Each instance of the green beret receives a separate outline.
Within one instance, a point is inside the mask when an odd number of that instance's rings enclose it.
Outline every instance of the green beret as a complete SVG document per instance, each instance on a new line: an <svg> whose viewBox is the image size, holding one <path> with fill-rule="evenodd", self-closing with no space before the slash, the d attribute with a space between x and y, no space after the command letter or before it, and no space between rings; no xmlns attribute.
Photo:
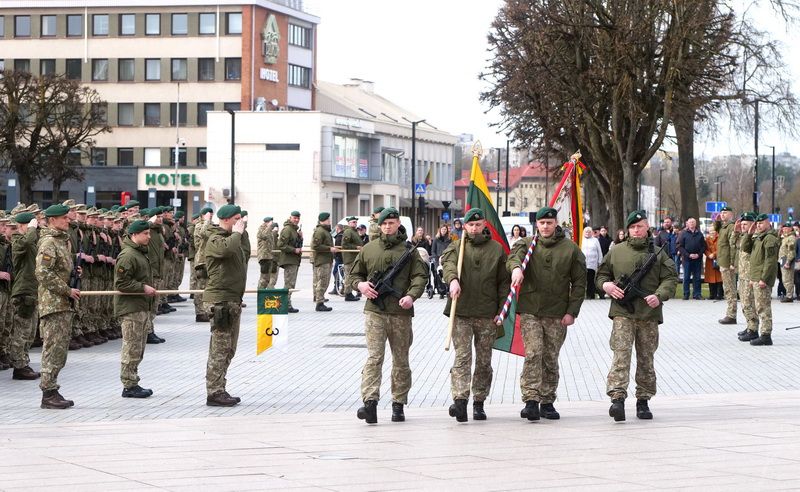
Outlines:
<svg viewBox="0 0 800 492"><path fill-rule="evenodd" d="M263 222L269 222L273 221L273 217L269 216L267 216L263 218Z"/></svg>
<svg viewBox="0 0 800 492"><path fill-rule="evenodd" d="M472 208L464 215L464 223L485 219L485 215L482 209L478 208Z"/></svg>
<svg viewBox="0 0 800 492"><path fill-rule="evenodd" d="M205 207L200 210L200 215L204 215L208 213L213 213L213 209L210 207Z"/></svg>
<svg viewBox="0 0 800 492"><path fill-rule="evenodd" d="M350 216L345 219L348 222L352 221L356 221L358 220L357 217L353 216Z"/></svg>
<svg viewBox="0 0 800 492"><path fill-rule="evenodd" d="M35 217L34 213L27 212L23 212L14 216L12 220L19 224L27 224L32 221Z"/></svg>
<svg viewBox="0 0 800 492"><path fill-rule="evenodd" d="M159 207L161 208L163 212L169 212L174 210L174 207L169 205L164 205L166 206Z"/></svg>
<svg viewBox="0 0 800 492"><path fill-rule="evenodd" d="M788 221L783 224L783 227L789 227L789 228L793 227L793 225L791 221Z"/></svg>
<svg viewBox="0 0 800 492"><path fill-rule="evenodd" d="M197 212L192 215L192 220L194 220L200 217L200 213L198 212Z"/></svg>
<svg viewBox="0 0 800 492"><path fill-rule="evenodd" d="M643 220L647 220L647 212L644 210L637 210L632 212L627 216L626 223L625 227L627 228L636 223Z"/></svg>
<svg viewBox="0 0 800 492"><path fill-rule="evenodd" d="M378 206L373 209L373 214L380 214L384 209L384 207Z"/></svg>
<svg viewBox="0 0 800 492"><path fill-rule="evenodd" d="M241 215L242 217L246 217L248 214L249 213L245 210L241 210Z"/></svg>
<svg viewBox="0 0 800 492"><path fill-rule="evenodd" d="M109 209L112 211L119 211L120 209L120 205L114 205Z"/></svg>
<svg viewBox="0 0 800 492"><path fill-rule="evenodd" d="M733 208L729 206L725 206L720 209L721 213L722 211L726 211L733 212Z"/></svg>
<svg viewBox="0 0 800 492"><path fill-rule="evenodd" d="M136 200L130 200L125 205L127 209L129 209L140 206L140 203Z"/></svg>
<svg viewBox="0 0 800 492"><path fill-rule="evenodd" d="M290 213L291 216L295 217L299 217L301 216L300 212L295 210Z"/></svg>
<svg viewBox="0 0 800 492"><path fill-rule="evenodd" d="M755 221L758 222L766 220L769 220L769 216L767 214L761 213L755 217Z"/></svg>
<svg viewBox="0 0 800 492"><path fill-rule="evenodd" d="M755 221L755 214L752 212L743 212L740 216L740 220L752 222Z"/></svg>
<svg viewBox="0 0 800 492"><path fill-rule="evenodd" d="M378 219L378 224L382 224L385 220L390 218L399 219L399 212L393 207L388 207L381 211L380 215Z"/></svg>
<svg viewBox="0 0 800 492"><path fill-rule="evenodd" d="M127 229L128 234L133 234L140 233L144 231L149 229L149 222L142 220L136 220L129 225Z"/></svg>
<svg viewBox="0 0 800 492"><path fill-rule="evenodd" d="M143 217L149 217L150 209L146 208L142 208L138 211L138 215L142 216Z"/></svg>
<svg viewBox="0 0 800 492"><path fill-rule="evenodd" d="M318 221L321 222L322 222L328 219L328 217L329 219L331 214L327 212L321 212L318 216Z"/></svg>
<svg viewBox="0 0 800 492"><path fill-rule="evenodd" d="M55 204L48 207L45 211L45 217L58 217L66 215L70 210L69 206L67 206L60 204Z"/></svg>
<svg viewBox="0 0 800 492"><path fill-rule="evenodd" d="M536 214L536 220L547 219L557 219L557 213L556 209L549 207L543 207L538 210Z"/></svg>
<svg viewBox="0 0 800 492"><path fill-rule="evenodd" d="M241 214L241 209L239 206L231 204L227 204L219 208L217 212L217 217L221 219L227 219L232 217L238 214Z"/></svg>
<svg viewBox="0 0 800 492"><path fill-rule="evenodd" d="M184 212L179 210L175 214L175 218L179 219L183 217L184 217L185 213Z"/></svg>

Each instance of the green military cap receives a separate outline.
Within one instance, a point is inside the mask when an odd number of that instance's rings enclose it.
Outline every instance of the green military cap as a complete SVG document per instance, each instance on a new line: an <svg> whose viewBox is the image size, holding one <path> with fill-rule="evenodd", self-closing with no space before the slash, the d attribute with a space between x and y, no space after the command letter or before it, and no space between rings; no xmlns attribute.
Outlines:
<svg viewBox="0 0 800 492"><path fill-rule="evenodd" d="M345 219L347 222L356 221L357 221L357 217L353 216L350 216Z"/></svg>
<svg viewBox="0 0 800 492"><path fill-rule="evenodd" d="M632 212L627 216L626 223L625 227L627 228L636 223L647 219L647 212L644 210L637 210Z"/></svg>
<svg viewBox="0 0 800 492"><path fill-rule="evenodd" d="M232 217L238 214L241 214L241 210L239 206L231 204L227 204L219 208L217 212L217 217L221 219L227 219Z"/></svg>
<svg viewBox="0 0 800 492"><path fill-rule="evenodd" d="M200 217L200 213L199 212L195 212L197 213L192 214L192 220L195 220L199 218Z"/></svg>
<svg viewBox="0 0 800 492"><path fill-rule="evenodd" d="M378 224L382 224L385 220L390 218L399 219L399 212L393 207L388 207L381 211L380 215L378 218Z"/></svg>
<svg viewBox="0 0 800 492"><path fill-rule="evenodd" d="M119 211L120 209L120 205L116 205L115 203L110 209L110 210L115 211Z"/></svg>
<svg viewBox="0 0 800 492"><path fill-rule="evenodd" d="M783 224L783 227L789 227L789 228L793 227L793 225L791 221L788 221Z"/></svg>
<svg viewBox="0 0 800 492"><path fill-rule="evenodd" d="M85 205L83 204L79 204L74 208L76 212L77 213L81 214L85 214L87 213L87 209Z"/></svg>
<svg viewBox="0 0 800 492"><path fill-rule="evenodd" d="M205 207L200 210L200 215L204 215L208 213L213 213L213 209L210 207Z"/></svg>
<svg viewBox="0 0 800 492"><path fill-rule="evenodd" d="M321 212L318 216L318 221L321 222L322 222L328 219L328 217L329 219L331 214L328 212Z"/></svg>
<svg viewBox="0 0 800 492"><path fill-rule="evenodd" d="M20 203L18 204L10 210L11 215L12 214L15 214L25 210L26 206L25 204Z"/></svg>
<svg viewBox="0 0 800 492"><path fill-rule="evenodd" d="M536 220L547 219L557 219L557 212L555 208L549 207L543 207L538 210L535 218Z"/></svg>
<svg viewBox="0 0 800 492"><path fill-rule="evenodd" d="M92 208L88 209L87 214L88 217L99 216L100 214L99 210L98 210L94 207L90 207Z"/></svg>
<svg viewBox="0 0 800 492"><path fill-rule="evenodd" d="M468 223L468 222L481 220L485 219L485 215L482 209L478 208L472 208L464 215L464 223Z"/></svg>
<svg viewBox="0 0 800 492"><path fill-rule="evenodd" d="M58 217L66 215L69 211L69 207L61 204L55 204L48 207L45 211L45 217Z"/></svg>
<svg viewBox="0 0 800 492"><path fill-rule="evenodd" d="M71 208L77 205L76 201L73 199L67 199L69 200L65 200L62 204Z"/></svg>
<svg viewBox="0 0 800 492"><path fill-rule="evenodd" d="M751 222L755 221L755 214L752 212L743 212L740 216L740 220L745 221Z"/></svg>
<svg viewBox="0 0 800 492"><path fill-rule="evenodd" d="M733 208L729 206L725 206L720 209L721 213L722 211L726 211L733 212Z"/></svg>
<svg viewBox="0 0 800 492"><path fill-rule="evenodd" d="M242 217L246 217L248 214L249 213L245 210L241 210L241 215Z"/></svg>
<svg viewBox="0 0 800 492"><path fill-rule="evenodd" d="M295 217L299 217L301 216L300 212L295 210L290 213L291 216Z"/></svg>
<svg viewBox="0 0 800 492"><path fill-rule="evenodd" d="M766 220L769 220L769 216L767 214L761 213L762 214L758 214L755 218L755 221L758 222Z"/></svg>
<svg viewBox="0 0 800 492"><path fill-rule="evenodd" d="M185 213L184 212L179 210L175 214L175 218L179 219L184 217Z"/></svg>
<svg viewBox="0 0 800 492"><path fill-rule="evenodd" d="M140 233L144 231L149 229L149 222L142 220L136 220L129 225L127 229L128 234L133 234Z"/></svg>
<svg viewBox="0 0 800 492"><path fill-rule="evenodd" d="M138 211L138 215L142 216L143 217L150 217L150 209L148 208L143 208Z"/></svg>
<svg viewBox="0 0 800 492"><path fill-rule="evenodd" d="M32 221L35 217L34 213L28 212L22 212L14 216L12 220L19 224L27 224Z"/></svg>
<svg viewBox="0 0 800 492"><path fill-rule="evenodd" d="M38 206L37 204L31 204L24 210L35 214L39 212L41 210Z"/></svg>
<svg viewBox="0 0 800 492"><path fill-rule="evenodd" d="M163 212L169 212L174 210L174 207L169 205L164 205L166 206L159 207L161 208Z"/></svg>
<svg viewBox="0 0 800 492"><path fill-rule="evenodd" d="M263 219L263 222L269 222L273 221L273 217L269 216L265 216Z"/></svg>
<svg viewBox="0 0 800 492"><path fill-rule="evenodd" d="M140 203L136 200L129 200L125 205L127 209L129 209L140 206Z"/></svg>
<svg viewBox="0 0 800 492"><path fill-rule="evenodd" d="M384 207L378 206L373 209L373 214L380 214L384 209Z"/></svg>

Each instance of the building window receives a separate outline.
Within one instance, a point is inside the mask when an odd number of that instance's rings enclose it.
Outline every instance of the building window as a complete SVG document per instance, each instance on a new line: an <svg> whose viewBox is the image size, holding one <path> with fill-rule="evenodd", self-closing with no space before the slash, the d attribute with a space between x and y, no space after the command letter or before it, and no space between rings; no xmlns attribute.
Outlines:
<svg viewBox="0 0 800 492"><path fill-rule="evenodd" d="M214 103L198 103L197 108L197 126L202 127L207 126L207 111L213 111L214 107Z"/></svg>
<svg viewBox="0 0 800 492"><path fill-rule="evenodd" d="M334 164L333 175L339 177L344 177L369 179L369 145L367 140L349 137L334 135Z"/></svg>
<svg viewBox="0 0 800 492"><path fill-rule="evenodd" d="M14 59L14 70L18 72L25 72L30 73L31 70L30 61L29 59Z"/></svg>
<svg viewBox="0 0 800 492"><path fill-rule="evenodd" d="M83 20L82 15L67 15L67 37L78 37L83 35Z"/></svg>
<svg viewBox="0 0 800 492"><path fill-rule="evenodd" d="M145 126L160 126L161 122L161 112L160 103L145 103L144 108L144 116L145 120L144 122Z"/></svg>
<svg viewBox="0 0 800 492"><path fill-rule="evenodd" d="M128 58L122 58L118 60L118 81L134 81L135 69L135 64L134 59Z"/></svg>
<svg viewBox="0 0 800 492"><path fill-rule="evenodd" d="M204 147L200 147L202 148L197 148L197 166L200 167L206 167L207 165L207 149Z"/></svg>
<svg viewBox="0 0 800 492"><path fill-rule="evenodd" d="M92 59L92 81L108 81L108 59Z"/></svg>
<svg viewBox="0 0 800 492"><path fill-rule="evenodd" d="M215 81L215 62L214 58L198 58L198 81Z"/></svg>
<svg viewBox="0 0 800 492"><path fill-rule="evenodd" d="M174 81L183 81L187 80L187 59L183 58L172 58L171 79Z"/></svg>
<svg viewBox="0 0 800 492"><path fill-rule="evenodd" d="M131 36L135 35L135 14L120 14L119 19L119 32L121 36Z"/></svg>
<svg viewBox="0 0 800 492"><path fill-rule="evenodd" d="M117 166L133 166L134 152L133 148L118 148L118 155Z"/></svg>
<svg viewBox="0 0 800 492"><path fill-rule="evenodd" d="M241 104L238 102L231 102L227 103L224 103L223 108L226 111L239 111L241 108Z"/></svg>
<svg viewBox="0 0 800 492"><path fill-rule="evenodd" d="M161 167L161 148L144 148L144 167Z"/></svg>
<svg viewBox="0 0 800 492"><path fill-rule="evenodd" d="M91 152L91 166L107 166L107 148L93 148Z"/></svg>
<svg viewBox="0 0 800 492"><path fill-rule="evenodd" d="M41 15L41 37L52 37L56 36L56 15Z"/></svg>
<svg viewBox="0 0 800 492"><path fill-rule="evenodd" d="M241 58L225 58L225 80L241 80Z"/></svg>
<svg viewBox="0 0 800 492"><path fill-rule="evenodd" d="M56 63L55 59L41 59L40 62L40 76L51 76L55 75L56 67Z"/></svg>
<svg viewBox="0 0 800 492"><path fill-rule="evenodd" d="M178 165L181 167L187 167L187 148L178 148ZM171 165L174 165L175 161L174 162L175 156L175 147L170 150L170 157Z"/></svg>
<svg viewBox="0 0 800 492"><path fill-rule="evenodd" d="M81 151L78 149L71 149L68 153L66 160L68 165L73 166L80 166L82 158Z"/></svg>
<svg viewBox="0 0 800 492"><path fill-rule="evenodd" d="M15 21L15 37L30 37L31 33L31 21L30 16L26 15L19 15L14 17Z"/></svg>
<svg viewBox="0 0 800 492"><path fill-rule="evenodd" d="M523 208L527 208L528 206L528 199L527 197L523 197Z"/></svg>
<svg viewBox="0 0 800 492"><path fill-rule="evenodd" d="M311 29L309 28L292 24L289 24L288 43L292 45L310 49L311 47Z"/></svg>
<svg viewBox="0 0 800 492"><path fill-rule="evenodd" d="M171 35L188 35L188 14L184 13L176 13L172 14L172 18Z"/></svg>
<svg viewBox="0 0 800 492"><path fill-rule="evenodd" d="M5 69L5 61L4 59L0 59L0 72L4 71Z"/></svg>
<svg viewBox="0 0 800 492"><path fill-rule="evenodd" d="M106 14L93 14L92 17L92 34L95 36L108 36L109 32L109 16Z"/></svg>
<svg viewBox="0 0 800 492"><path fill-rule="evenodd" d="M146 14L145 19L145 35L155 36L160 35L161 30L160 23L160 14Z"/></svg>
<svg viewBox="0 0 800 492"><path fill-rule="evenodd" d="M226 14L226 34L242 34L242 14L240 13L231 12Z"/></svg>
<svg viewBox="0 0 800 492"><path fill-rule="evenodd" d="M108 114L108 107L107 103L103 102L104 103L92 103L91 108L92 113L98 118L98 120L104 124L107 124L108 120L107 116Z"/></svg>
<svg viewBox="0 0 800 492"><path fill-rule="evenodd" d="M179 118L180 116L179 125L182 126L187 126L187 103L180 103L180 111ZM176 126L176 103L170 103L170 126Z"/></svg>
<svg viewBox="0 0 800 492"><path fill-rule="evenodd" d="M216 34L216 13L199 13L199 34L204 35L211 35Z"/></svg>
<svg viewBox="0 0 800 492"><path fill-rule="evenodd" d="M119 103L117 107L117 126L134 126L134 103Z"/></svg>
<svg viewBox="0 0 800 492"><path fill-rule="evenodd" d="M0 38L3 38L5 35L5 16L0 16Z"/></svg>
<svg viewBox="0 0 800 492"><path fill-rule="evenodd" d="M145 66L145 81L160 81L161 79L160 73L161 65L161 59L146 59Z"/></svg>
<svg viewBox="0 0 800 492"><path fill-rule="evenodd" d="M296 87L310 88L311 72L310 68L289 64L288 81L288 85Z"/></svg>
<svg viewBox="0 0 800 492"><path fill-rule="evenodd" d="M82 59L66 59L66 69L65 71L67 79L72 80L82 80Z"/></svg>

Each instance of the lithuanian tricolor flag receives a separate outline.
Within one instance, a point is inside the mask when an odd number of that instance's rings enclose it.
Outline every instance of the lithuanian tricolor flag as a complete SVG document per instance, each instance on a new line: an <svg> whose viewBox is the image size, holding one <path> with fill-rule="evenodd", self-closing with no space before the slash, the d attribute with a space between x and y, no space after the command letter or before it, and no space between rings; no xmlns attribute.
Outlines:
<svg viewBox="0 0 800 492"><path fill-rule="evenodd" d="M288 289L259 289L258 294L257 327L257 355L273 347L286 351L288 344Z"/></svg>

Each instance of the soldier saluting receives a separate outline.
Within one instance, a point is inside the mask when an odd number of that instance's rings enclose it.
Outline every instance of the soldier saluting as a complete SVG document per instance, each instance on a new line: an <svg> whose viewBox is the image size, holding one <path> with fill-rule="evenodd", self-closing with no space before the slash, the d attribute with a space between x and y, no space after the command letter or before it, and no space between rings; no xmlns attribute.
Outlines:
<svg viewBox="0 0 800 492"><path fill-rule="evenodd" d="M625 241L612 248L603 260L597 273L596 286L610 295L613 300L610 305L609 316L613 321L610 345L613 352L613 359L607 382L607 393L613 402L608 413L616 421L625 421L624 402L629 384L632 349L635 344L637 360L636 376L637 417L641 419L653 419L648 402L656 393L656 374L654 366L654 354L658 346L658 325L663 323L662 303L674 296L677 280L674 262L663 249L656 251L649 230L646 211L640 210L627 215L626 224L628 235ZM635 287L650 294L632 299L628 309L621 302L627 293L618 285L623 277L631 277L635 274L641 275L641 279Z"/></svg>
<svg viewBox="0 0 800 492"><path fill-rule="evenodd" d="M303 240L298 224L301 216L299 211L292 211L289 218L285 222L280 234L278 241L278 249L281 251L278 264L284 269L284 288L289 290L294 289L301 260ZM288 298L289 302L288 313L296 313L300 311L291 305L291 300L292 294L289 291Z"/></svg>

